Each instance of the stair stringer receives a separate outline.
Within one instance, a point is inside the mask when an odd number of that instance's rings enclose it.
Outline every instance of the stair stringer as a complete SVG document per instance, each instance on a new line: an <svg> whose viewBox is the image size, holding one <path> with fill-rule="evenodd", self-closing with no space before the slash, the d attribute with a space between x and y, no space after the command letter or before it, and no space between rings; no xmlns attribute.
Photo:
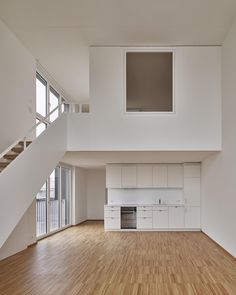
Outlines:
<svg viewBox="0 0 236 295"><path fill-rule="evenodd" d="M67 118L66 114L63 114L38 137L34 140L32 144L13 161L9 165L0 175L0 249L4 243L19 222L50 174L58 163L62 158L67 148Z"/></svg>

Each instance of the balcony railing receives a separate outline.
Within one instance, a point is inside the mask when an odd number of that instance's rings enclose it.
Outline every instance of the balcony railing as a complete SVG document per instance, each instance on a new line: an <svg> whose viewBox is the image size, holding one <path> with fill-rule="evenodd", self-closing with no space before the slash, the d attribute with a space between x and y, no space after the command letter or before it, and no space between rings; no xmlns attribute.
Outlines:
<svg viewBox="0 0 236 295"><path fill-rule="evenodd" d="M36 224L37 236L41 236L46 234L49 230L51 232L67 225L68 223L67 208L67 200L61 200L61 209L60 207L59 200L50 199L50 212L47 212L47 202L45 198L43 199L36 199ZM47 221L49 217L49 223L50 229L48 229L47 228ZM61 225L60 222L60 215L61 217Z"/></svg>

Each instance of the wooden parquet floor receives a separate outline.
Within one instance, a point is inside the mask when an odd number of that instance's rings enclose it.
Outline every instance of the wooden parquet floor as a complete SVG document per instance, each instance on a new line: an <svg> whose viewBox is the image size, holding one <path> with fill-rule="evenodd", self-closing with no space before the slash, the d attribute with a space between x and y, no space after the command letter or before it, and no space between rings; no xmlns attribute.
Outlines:
<svg viewBox="0 0 236 295"><path fill-rule="evenodd" d="M7 295L92 295L99 295L103 294L110 295L186 295L206 295L210 294L217 295L231 294L236 295L236 260L224 251L201 232L104 232L102 222L87 222L79 226L70 228L60 233L40 241L37 245L0 262L0 295Z"/></svg>

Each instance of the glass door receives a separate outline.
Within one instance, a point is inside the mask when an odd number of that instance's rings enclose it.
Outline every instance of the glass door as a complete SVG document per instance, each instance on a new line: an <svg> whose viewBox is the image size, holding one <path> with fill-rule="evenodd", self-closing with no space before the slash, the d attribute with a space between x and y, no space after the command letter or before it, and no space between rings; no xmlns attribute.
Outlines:
<svg viewBox="0 0 236 295"><path fill-rule="evenodd" d="M71 168L64 166L57 166L53 171L48 179L39 192L36 197L36 226L37 224L36 233L38 238L43 237L51 233L59 230L71 224Z"/></svg>
<svg viewBox="0 0 236 295"><path fill-rule="evenodd" d="M49 197L50 197L49 204L49 218L50 222L49 229L50 227L50 232L57 230L60 228L60 191L59 193L60 186L60 182L59 178L60 174L60 169L61 168L57 167L56 168L52 173L50 176L50 185L49 183L50 188Z"/></svg>
<svg viewBox="0 0 236 295"><path fill-rule="evenodd" d="M47 234L47 228L48 230L47 221L47 181L40 190L36 197L36 233L37 237L40 236Z"/></svg>
<svg viewBox="0 0 236 295"><path fill-rule="evenodd" d="M61 168L61 226L64 227L70 224L70 202L71 198L70 195L71 187L71 183L70 181L71 177L70 168L62 167Z"/></svg>

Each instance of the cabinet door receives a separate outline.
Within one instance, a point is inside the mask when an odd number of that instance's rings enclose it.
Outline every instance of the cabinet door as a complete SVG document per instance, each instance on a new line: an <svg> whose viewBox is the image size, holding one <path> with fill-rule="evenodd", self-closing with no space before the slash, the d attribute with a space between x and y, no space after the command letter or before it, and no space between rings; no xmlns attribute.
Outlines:
<svg viewBox="0 0 236 295"><path fill-rule="evenodd" d="M104 222L104 228L107 229L119 229L121 228L120 223L120 218L114 217L105 217Z"/></svg>
<svg viewBox="0 0 236 295"><path fill-rule="evenodd" d="M138 217L137 220L137 229L152 229L152 218L148 217Z"/></svg>
<svg viewBox="0 0 236 295"><path fill-rule="evenodd" d="M122 166L122 187L125 188L136 188L137 186L137 167L135 166Z"/></svg>
<svg viewBox="0 0 236 295"><path fill-rule="evenodd" d="M108 165L106 168L106 187L109 188L121 188L121 166L115 165Z"/></svg>
<svg viewBox="0 0 236 295"><path fill-rule="evenodd" d="M185 226L184 219L184 207L180 207L174 206L176 207L169 207L169 228L177 229L186 227Z"/></svg>
<svg viewBox="0 0 236 295"><path fill-rule="evenodd" d="M184 181L184 196L187 206L191 205L200 206L200 178L185 178Z"/></svg>
<svg viewBox="0 0 236 295"><path fill-rule="evenodd" d="M169 225L168 214L168 210L164 210L160 209L156 211L153 211L153 228L158 229L168 229Z"/></svg>
<svg viewBox="0 0 236 295"><path fill-rule="evenodd" d="M200 229L201 226L200 221L200 207L196 207L190 206L192 207L186 207L185 210L185 228L192 229Z"/></svg>
<svg viewBox="0 0 236 295"><path fill-rule="evenodd" d="M106 210L104 211L104 215L105 219L107 217L115 217L120 218L120 211L118 210Z"/></svg>
<svg viewBox="0 0 236 295"><path fill-rule="evenodd" d="M153 187L167 187L167 166L163 165L157 165L153 166Z"/></svg>
<svg viewBox="0 0 236 295"><path fill-rule="evenodd" d="M168 168L168 187L178 188L182 188L183 186L183 169L182 165L169 165Z"/></svg>
<svg viewBox="0 0 236 295"><path fill-rule="evenodd" d="M137 187L142 188L147 188L152 187L152 166L150 165L138 165L137 168Z"/></svg>
<svg viewBox="0 0 236 295"><path fill-rule="evenodd" d="M152 216L153 212L149 210L138 210L137 213L137 217L148 217L152 218Z"/></svg>

